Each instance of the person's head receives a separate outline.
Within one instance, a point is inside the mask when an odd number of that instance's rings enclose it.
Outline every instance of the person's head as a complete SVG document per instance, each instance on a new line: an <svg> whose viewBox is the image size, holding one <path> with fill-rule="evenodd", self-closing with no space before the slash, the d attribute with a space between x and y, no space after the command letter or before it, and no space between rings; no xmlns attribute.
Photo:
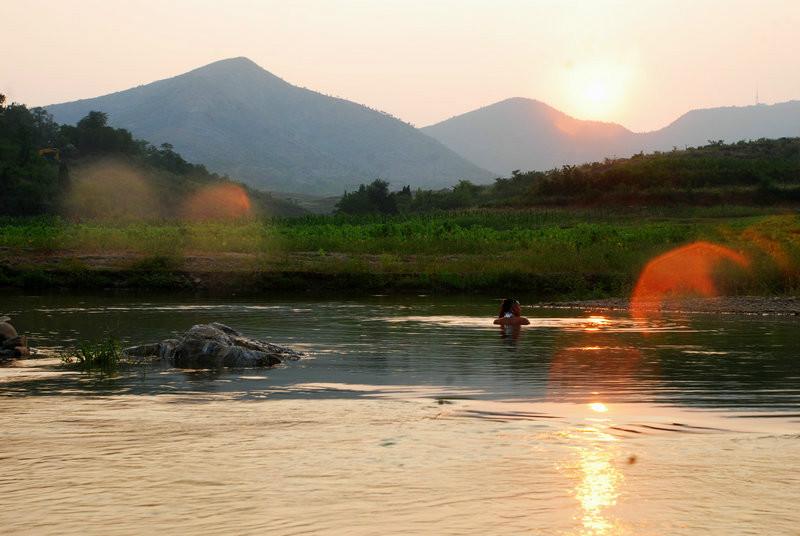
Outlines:
<svg viewBox="0 0 800 536"><path fill-rule="evenodd" d="M501 310L500 308L499 318L504 316L509 312L516 316L520 316L521 312L519 301L515 299L511 298L505 298L501 304Z"/></svg>

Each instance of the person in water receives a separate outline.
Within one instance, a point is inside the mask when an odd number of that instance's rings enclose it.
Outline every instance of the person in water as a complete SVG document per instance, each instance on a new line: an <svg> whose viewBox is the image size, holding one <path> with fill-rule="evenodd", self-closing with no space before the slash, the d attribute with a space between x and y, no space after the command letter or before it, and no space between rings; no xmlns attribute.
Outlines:
<svg viewBox="0 0 800 536"><path fill-rule="evenodd" d="M531 324L527 318L521 316L521 308L518 300L510 298L503 299L498 317L494 321L494 325L509 326L518 326Z"/></svg>

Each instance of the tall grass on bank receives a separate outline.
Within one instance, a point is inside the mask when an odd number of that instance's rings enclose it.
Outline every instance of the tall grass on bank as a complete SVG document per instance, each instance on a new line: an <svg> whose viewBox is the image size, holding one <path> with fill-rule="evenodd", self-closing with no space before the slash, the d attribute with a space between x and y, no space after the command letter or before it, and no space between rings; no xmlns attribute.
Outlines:
<svg viewBox="0 0 800 536"><path fill-rule="evenodd" d="M311 216L291 219L250 220L231 223L129 222L125 223L93 222L71 223L57 218L15 219L0 220L0 248L48 251L62 250L97 251L132 251L151 254L164 254L180 250L202 252L319 251L362 253L478 253L512 251L534 247L538 243L552 242L579 247L609 236L622 241L672 242L690 239L699 232L707 232L722 225L745 226L755 223L766 214L752 207L723 207L674 209L670 212L659 207L648 211L640 209L625 211L607 209L581 210L538 209L534 210L480 210L386 217Z"/></svg>
<svg viewBox="0 0 800 536"><path fill-rule="evenodd" d="M156 267L163 271L179 271L195 256L224 259L206 270L226 270L234 258L246 271L282 273L352 274L354 278L381 275L387 280L398 273L413 277L423 286L436 279L458 288L493 284L498 281L520 281L548 278L559 283L558 288L580 285L591 287L593 281L608 281L609 293L628 290L647 261L675 247L702 239L742 251L753 263L747 280L737 279L736 292L778 293L800 290L800 217L794 212L774 213L754 207L690 207L669 209L595 210L536 209L532 210L481 210L387 217L314 216L292 219L251 220L234 223L71 223L56 219L0 220L0 269L4 259L62 257L119 254L137 253L140 257L130 268ZM141 256L170 261L142 264Z"/></svg>

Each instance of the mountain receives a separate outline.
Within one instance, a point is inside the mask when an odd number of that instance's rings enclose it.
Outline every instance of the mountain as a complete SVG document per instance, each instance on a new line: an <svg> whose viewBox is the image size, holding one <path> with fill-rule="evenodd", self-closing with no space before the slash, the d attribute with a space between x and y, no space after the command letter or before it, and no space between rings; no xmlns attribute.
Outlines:
<svg viewBox="0 0 800 536"><path fill-rule="evenodd" d="M705 145L710 140L732 141L800 136L800 101L791 101L783 104L717 108L690 111L668 126L653 132L635 133L617 124L580 120L567 115L539 101L520 98L512 98L449 119L421 130L478 165L500 175L507 175L513 170L546 170L566 164L578 164L601 160L607 157L626 157L642 151L667 150L677 147Z"/></svg>
<svg viewBox="0 0 800 536"><path fill-rule="evenodd" d="M723 107L695 110L688 112L669 125L659 130L639 135L642 150L668 150L674 147L680 148L704 145L710 140L723 140L729 143L744 140L753 140L764 138L800 137L800 101L790 101L771 105L763 104L739 107Z"/></svg>
<svg viewBox="0 0 800 536"><path fill-rule="evenodd" d="M427 134L479 165L498 174L505 175L514 170L549 169L566 164L600 159L627 151L630 141L635 135L618 124L578 120L536 100L520 98L512 98L452 118L421 130Z"/></svg>
<svg viewBox="0 0 800 536"><path fill-rule="evenodd" d="M92 110L108 113L110 125L128 129L136 136L154 144L169 143L188 160L204 164L212 171L224 173L258 188L288 192L340 194L347 188L378 178L387 180L396 186L407 184L424 187L444 187L464 178L480 182L492 178L490 173L478 167L408 124L368 107L292 85L265 70L246 58L234 58L216 62L175 77L100 97L46 106L57 122L73 124Z"/></svg>

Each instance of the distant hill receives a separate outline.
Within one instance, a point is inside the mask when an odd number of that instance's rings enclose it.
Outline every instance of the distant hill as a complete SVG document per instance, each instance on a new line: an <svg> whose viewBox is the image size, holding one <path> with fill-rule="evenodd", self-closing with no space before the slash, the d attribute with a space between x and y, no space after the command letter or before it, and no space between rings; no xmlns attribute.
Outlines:
<svg viewBox="0 0 800 536"><path fill-rule="evenodd" d="M637 135L638 150L669 150L675 147L681 148L702 146L711 141L721 140L728 143L766 138L771 139L800 136L800 101L789 101L772 105L758 105L738 107L723 107L693 110L685 114L669 125L659 130Z"/></svg>
<svg viewBox="0 0 800 536"><path fill-rule="evenodd" d="M578 120L539 101L521 98L512 98L452 118L421 130L461 154L497 174L506 175L514 170L548 169L568 163L591 161L607 156L619 155L629 150L630 143L636 135L618 124Z"/></svg>
<svg viewBox="0 0 800 536"><path fill-rule="evenodd" d="M73 124L93 109L107 113L111 125L128 129L136 136L157 144L168 142L190 161L201 162L213 171L227 174L256 187L271 190L321 194L340 194L347 188L380 177L396 185L444 187L463 179L486 181L493 176L413 127L386 114L352 102L291 85L245 58L235 58L216 62L178 76L104 96L45 107L58 122Z"/></svg>
<svg viewBox="0 0 800 536"><path fill-rule="evenodd" d="M647 133L634 133L617 124L575 119L539 101L520 98L513 98L463 114L421 130L475 163L498 174L507 175L514 170L546 170L568 164L578 164L610 158L630 156L639 152L705 145L710 140L723 140L729 143L744 140L800 136L800 100L781 104L718 108L690 111L665 128Z"/></svg>

